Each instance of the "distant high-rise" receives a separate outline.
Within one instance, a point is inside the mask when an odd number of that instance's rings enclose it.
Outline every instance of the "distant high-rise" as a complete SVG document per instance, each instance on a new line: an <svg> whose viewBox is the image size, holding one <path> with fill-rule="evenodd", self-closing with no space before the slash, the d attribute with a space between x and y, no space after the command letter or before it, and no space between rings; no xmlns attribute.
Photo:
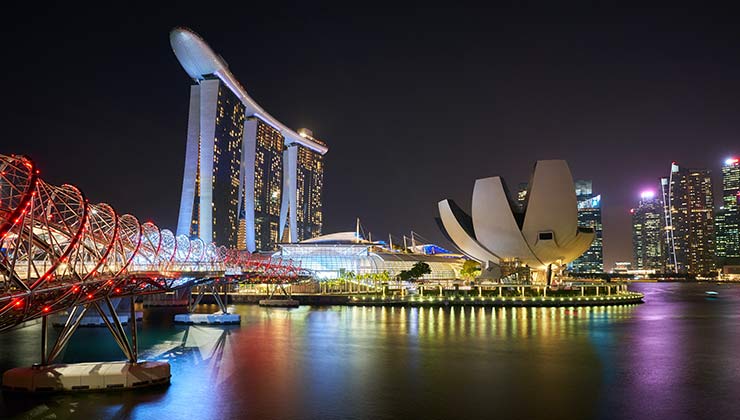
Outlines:
<svg viewBox="0 0 740 420"><path fill-rule="evenodd" d="M653 191L644 191L641 195L638 207L631 210L632 218L632 233L633 251L635 267L640 270L649 269L654 269L659 271L663 271L665 262L664 253L664 211L662 201Z"/></svg>
<svg viewBox="0 0 740 420"><path fill-rule="evenodd" d="M191 87L185 167L177 233L199 237L205 241L251 251L275 249L279 241L293 242L320 234L322 222L321 198L323 185L323 156L328 150L325 144L304 132L300 134L288 128L267 113L249 96L230 71L222 58L213 52L203 39L189 29L177 28L170 33L170 41L176 56L195 84ZM298 218L309 220L310 227L299 226Z"/></svg>
<svg viewBox="0 0 740 420"><path fill-rule="evenodd" d="M674 162L671 167L670 177L661 179L661 186L665 197L666 243L667 248L665 253L667 271L697 275L705 275L711 272L714 267L715 241L714 222L714 209L711 176L710 171L706 169L691 169L681 168Z"/></svg>
<svg viewBox="0 0 740 420"><path fill-rule="evenodd" d="M739 210L740 190L740 159L736 158L727 158L722 168L722 178L723 198L722 205L716 216L715 224L716 226L716 255L719 263L724 264L728 258L740 258L740 214Z"/></svg>
<svg viewBox="0 0 740 420"><path fill-rule="evenodd" d="M578 221L580 226L589 227L593 228L595 232L594 240L588 250L581 256L568 265L571 271L579 273L600 273L604 272L603 259L603 230L601 210L601 195L594 195L592 189L592 181L588 180L577 180L575 183L575 190L578 203Z"/></svg>
<svg viewBox="0 0 740 420"><path fill-rule="evenodd" d="M528 183L524 182L525 183L519 183L518 186L517 195L516 199L521 209L523 209L525 205L526 199L527 197Z"/></svg>

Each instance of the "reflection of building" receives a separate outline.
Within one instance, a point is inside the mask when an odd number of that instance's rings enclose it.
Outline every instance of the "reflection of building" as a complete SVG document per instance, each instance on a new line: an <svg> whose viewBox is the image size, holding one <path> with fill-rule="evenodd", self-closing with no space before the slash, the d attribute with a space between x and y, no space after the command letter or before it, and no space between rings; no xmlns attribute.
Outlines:
<svg viewBox="0 0 740 420"><path fill-rule="evenodd" d="M635 268L639 270L651 269L658 270L663 270L664 260L663 251L664 223L663 206L661 200L651 191L645 191L641 195L638 207L631 210L632 220L632 239Z"/></svg>
<svg viewBox="0 0 740 420"><path fill-rule="evenodd" d="M587 251L569 265L570 270L577 273L601 273L604 271L603 262L603 241L602 239L603 231L601 211L601 195L594 195L592 189L592 181L588 180L577 180L575 183L575 188L578 205L578 218L579 226L589 227L594 229L595 235L593 242Z"/></svg>
<svg viewBox="0 0 740 420"><path fill-rule="evenodd" d="M697 275L710 273L714 266L715 241L714 226L713 196L710 171L705 169L689 169L681 168L674 162L671 167L670 177L661 179L661 184L665 198L667 245L668 249L665 254L667 259L667 271L672 271Z"/></svg>
<svg viewBox="0 0 740 420"><path fill-rule="evenodd" d="M431 274L426 275L422 278L428 280L453 279L458 278L464 260L458 255L411 253L389 250L380 243L367 241L361 238L354 232L342 232L314 238L294 244L279 244L280 249L274 256L299 262L301 269L309 271L317 280L338 278L351 272L355 275L387 273L392 278L404 270L409 270L418 262L425 262L430 266Z"/></svg>
<svg viewBox="0 0 740 420"><path fill-rule="evenodd" d="M501 278L503 267L523 267L534 271L533 282L550 283L553 270L558 271L566 264L574 260L589 248L595 235L593 228L578 226L577 202L571 174L566 162L561 160L546 160L537 162L529 184L524 207L520 207L508 193L501 177L493 177L476 180L472 200L472 215L468 215L450 199L438 202L440 228L462 253L482 264L484 268L483 277Z"/></svg>
<svg viewBox="0 0 740 420"><path fill-rule="evenodd" d="M740 259L740 213L738 209L738 203L740 199L740 160L737 158L729 158L725 162L722 168L722 179L723 196L722 206L716 217L716 255L720 263L724 264L728 258Z"/></svg>
<svg viewBox="0 0 740 420"><path fill-rule="evenodd" d="M229 70L225 62L196 34L188 29L177 28L170 33L171 45L182 66L195 83L191 88L185 168L177 233L200 237L205 241L252 251L275 249L276 243L282 240L293 242L320 234L322 222L321 195L323 184L323 156L328 150L325 144L305 132L300 134L288 128L267 113L251 98ZM308 221L299 227L299 218Z"/></svg>

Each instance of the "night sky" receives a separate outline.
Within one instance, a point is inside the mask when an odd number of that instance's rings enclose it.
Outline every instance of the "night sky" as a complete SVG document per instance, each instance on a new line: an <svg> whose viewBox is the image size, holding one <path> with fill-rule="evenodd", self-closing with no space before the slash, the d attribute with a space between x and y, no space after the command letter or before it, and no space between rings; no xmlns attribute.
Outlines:
<svg viewBox="0 0 740 420"><path fill-rule="evenodd" d="M185 25L197 31L225 60L253 98L290 128L307 127L328 143L324 190L325 233L353 229L356 216L377 237L413 231L447 246L434 221L437 200L450 197L469 210L474 179L502 174L513 191L518 182L526 181L536 159L566 158L575 178L593 179L595 192L602 194L606 269L616 260L631 260L630 210L642 189L657 188L657 178L668 173L672 159L687 167L710 167L718 185L721 162L729 155L740 154L740 31L735 10L578 8L573 10L514 7L499 9L431 8L372 3L363 8L348 2L336 6L303 1L299 7L243 1L241 11L220 2L181 3L154 10L154 2L90 9L68 3L52 8L32 3L24 10L3 9L4 43L1 154L26 154L37 162L47 182L77 184L92 202L106 201L119 210L174 230L176 224L185 150L189 81L170 48L168 34L172 26Z"/></svg>

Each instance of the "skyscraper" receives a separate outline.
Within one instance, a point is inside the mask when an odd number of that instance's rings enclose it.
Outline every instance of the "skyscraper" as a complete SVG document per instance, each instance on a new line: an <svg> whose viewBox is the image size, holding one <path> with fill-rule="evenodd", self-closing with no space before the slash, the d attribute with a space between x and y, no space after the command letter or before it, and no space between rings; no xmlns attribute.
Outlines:
<svg viewBox="0 0 740 420"><path fill-rule="evenodd" d="M735 259L740 258L740 212L738 206L740 198L740 159L736 158L727 158L722 168L722 180L723 198L722 205L716 216L715 224L716 226L716 255L719 263L724 264L729 257Z"/></svg>
<svg viewBox="0 0 740 420"><path fill-rule="evenodd" d="M604 271L603 262L603 229L601 211L601 195L594 195L592 189L592 181L588 180L575 180L575 190L578 203L578 221L580 226L589 227L593 228L595 232L594 240L588 250L581 256L569 265L571 271L579 273L601 273Z"/></svg>
<svg viewBox="0 0 740 420"><path fill-rule="evenodd" d="M298 204L296 213L297 221L298 236L300 240L320 236L323 223L322 202L323 180L323 155L301 145L295 143L289 147L289 151L295 150L297 157L297 200ZM300 135L317 141L310 130L302 129L298 131Z"/></svg>
<svg viewBox="0 0 740 420"><path fill-rule="evenodd" d="M242 192L239 188L239 178L242 147L242 137L245 114L244 107L234 93L217 78L204 78L199 84L191 86L190 99L190 113L188 127L188 140L186 152L185 176L178 228L178 234L201 237L205 240L218 240L219 245L237 246L238 208ZM193 217L183 217L183 213L191 213Z"/></svg>
<svg viewBox="0 0 740 420"><path fill-rule="evenodd" d="M710 171L706 169L691 169L681 168L674 162L671 167L670 177L661 179L661 184L666 198L665 207L666 232L668 236L666 242L668 248L665 254L667 258L667 270L695 275L706 275L714 269L715 240L714 223L714 210L711 177Z"/></svg>
<svg viewBox="0 0 740 420"><path fill-rule="evenodd" d="M527 196L528 185L529 184L525 182L523 183L519 183L517 193L516 200L521 210L522 209L523 209L525 205Z"/></svg>
<svg viewBox="0 0 740 420"><path fill-rule="evenodd" d="M323 185L323 156L328 150L326 144L305 133L300 134L288 128L266 112L251 98L229 70L222 58L213 52L201 37L187 28L175 28L170 35L170 41L176 56L185 70L195 83L191 88L185 166L177 233L199 237L206 242L249 250L273 250L280 241L293 242L320 234L322 222L321 198ZM310 228L299 230L298 215L309 222ZM298 185L300 179L309 178L309 192L304 194L305 185Z"/></svg>
<svg viewBox="0 0 740 420"><path fill-rule="evenodd" d="M638 207L631 210L632 220L632 235L634 262L637 269L652 269L663 271L665 262L664 253L664 217L662 200L659 199L653 191L645 191L641 193Z"/></svg>
<svg viewBox="0 0 740 420"><path fill-rule="evenodd" d="M261 250L273 249L281 239L279 226L283 189L283 161L284 138L280 131L256 117L250 117L245 124L245 148L247 161L245 166L254 168L252 177L246 180L245 189L246 203L245 207L246 243L239 245L248 249L253 240L255 248ZM246 214L253 214L253 218L246 217Z"/></svg>

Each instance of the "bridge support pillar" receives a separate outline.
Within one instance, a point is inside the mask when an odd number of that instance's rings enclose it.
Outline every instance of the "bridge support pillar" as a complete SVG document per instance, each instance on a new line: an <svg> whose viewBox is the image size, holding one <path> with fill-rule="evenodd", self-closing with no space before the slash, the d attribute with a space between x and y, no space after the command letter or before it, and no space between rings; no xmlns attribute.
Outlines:
<svg viewBox="0 0 740 420"><path fill-rule="evenodd" d="M223 325L230 324L240 324L240 314L229 313L226 304L227 293L225 293L223 299L222 298L216 284L211 284L207 286L203 285L199 287L198 294L188 307L188 313L184 314L176 314L174 318L174 323L195 324ZM205 314L193 313L207 291L210 293L219 307L219 312L211 314Z"/></svg>
<svg viewBox="0 0 740 420"><path fill-rule="evenodd" d="M48 327L48 323L47 316L42 316L41 329L41 365L47 365L47 349Z"/></svg>
<svg viewBox="0 0 740 420"><path fill-rule="evenodd" d="M41 329L41 363L33 366L10 369L3 374L2 387L6 390L24 392L41 392L132 389L155 385L168 384L171 376L169 362L138 362L138 343L136 322L131 322L131 344L109 298L105 296L104 301L107 313L97 301L75 306L71 309L66 321L52 347L48 351L48 316L42 316ZM90 308L94 308L99 314L128 360L116 362L93 362L70 364L53 364L54 360L59 356L80 324ZM131 316L135 318L133 297L131 297Z"/></svg>

